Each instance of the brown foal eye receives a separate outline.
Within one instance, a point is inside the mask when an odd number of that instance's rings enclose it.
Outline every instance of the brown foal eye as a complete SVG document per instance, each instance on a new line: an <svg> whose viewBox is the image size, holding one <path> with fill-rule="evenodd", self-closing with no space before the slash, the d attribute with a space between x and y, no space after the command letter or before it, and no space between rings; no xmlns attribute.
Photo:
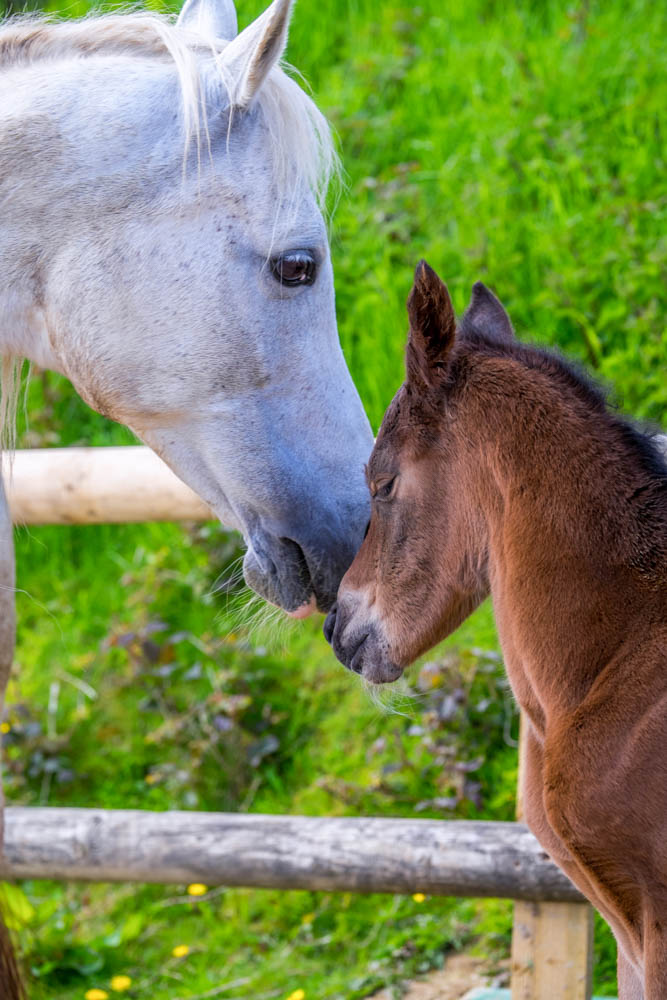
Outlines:
<svg viewBox="0 0 667 1000"><path fill-rule="evenodd" d="M316 273L316 262L313 254L307 250L294 250L271 259L271 269L274 276L282 285L293 287L303 285L311 285L315 281Z"/></svg>
<svg viewBox="0 0 667 1000"><path fill-rule="evenodd" d="M373 495L375 500L385 500L389 499L392 493L397 477L391 479L376 485L375 493Z"/></svg>

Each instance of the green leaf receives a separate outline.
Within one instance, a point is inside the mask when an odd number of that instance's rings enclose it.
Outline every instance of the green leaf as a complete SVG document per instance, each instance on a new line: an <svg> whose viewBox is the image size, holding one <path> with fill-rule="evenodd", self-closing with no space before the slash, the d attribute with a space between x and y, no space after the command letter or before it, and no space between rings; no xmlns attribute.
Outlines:
<svg viewBox="0 0 667 1000"><path fill-rule="evenodd" d="M28 925L33 919L35 915L35 910L24 891L18 886L12 883L5 883L0 886L0 908L6 924L10 930L19 930Z"/></svg>

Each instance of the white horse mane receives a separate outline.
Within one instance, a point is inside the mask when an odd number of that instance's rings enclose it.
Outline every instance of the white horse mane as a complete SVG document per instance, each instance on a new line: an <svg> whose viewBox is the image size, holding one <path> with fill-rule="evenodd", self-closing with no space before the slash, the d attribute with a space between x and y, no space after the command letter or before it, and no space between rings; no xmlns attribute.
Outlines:
<svg viewBox="0 0 667 1000"><path fill-rule="evenodd" d="M229 95L229 89L219 57L228 43L223 40L196 34L158 14L132 11L119 14L94 15L75 21L58 21L45 16L23 15L11 18L0 24L0 71L41 61L83 58L100 54L114 54L172 60L176 68L181 90L185 157L192 141L196 141L198 161L207 155L208 136L204 66L209 66L209 84L211 57L215 60L223 95ZM328 123L311 98L281 67L271 70L254 103L262 115L270 134L276 180L281 190L292 187L290 201L294 204L304 186L312 191L323 210L330 182L340 176L340 165ZM13 450L15 438L14 420L21 381L22 359L5 356L2 360L0 374L0 436L5 447Z"/></svg>
<svg viewBox="0 0 667 1000"><path fill-rule="evenodd" d="M200 56L207 53L219 56L227 43L219 39L203 37L173 23L157 13L130 12L122 14L95 15L76 21L56 21L44 16L21 16L10 19L0 26L0 69L45 60L82 57L103 53L114 53L172 59L176 67L181 85L186 142L206 131L205 102ZM298 179L306 181L323 205L330 182L339 173L339 162L328 123L313 101L283 69L275 68L255 99L272 134L278 168L288 163L298 171ZM221 69L220 81L227 90L227 83Z"/></svg>

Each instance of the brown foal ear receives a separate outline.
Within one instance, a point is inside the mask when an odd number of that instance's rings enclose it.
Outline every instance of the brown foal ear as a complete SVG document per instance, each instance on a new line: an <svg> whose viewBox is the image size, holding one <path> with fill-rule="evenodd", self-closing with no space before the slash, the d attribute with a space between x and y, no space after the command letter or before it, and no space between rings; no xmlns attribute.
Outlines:
<svg viewBox="0 0 667 1000"><path fill-rule="evenodd" d="M409 337L406 355L406 365L408 381L420 380L432 387L447 368L450 351L455 341L456 320L448 290L437 274L425 261L421 259L416 269L414 283L407 302L407 307L410 325Z"/></svg>
<svg viewBox="0 0 667 1000"><path fill-rule="evenodd" d="M490 290L481 282L477 282L473 285L471 300L461 322L461 334L477 333L500 342L510 342L514 340L514 331L509 317L502 304Z"/></svg>

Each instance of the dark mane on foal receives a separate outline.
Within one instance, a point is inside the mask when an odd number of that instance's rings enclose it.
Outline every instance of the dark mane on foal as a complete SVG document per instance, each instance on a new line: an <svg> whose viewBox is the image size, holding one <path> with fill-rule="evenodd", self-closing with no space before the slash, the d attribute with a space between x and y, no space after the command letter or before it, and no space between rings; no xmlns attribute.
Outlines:
<svg viewBox="0 0 667 1000"><path fill-rule="evenodd" d="M618 411L608 389L592 378L584 368L565 358L555 349L522 343L518 341L508 342L485 336L478 328L466 327L465 318L460 331L465 345L488 356L513 357L527 368L541 372L574 396L592 412L599 415L608 428L638 457L645 473L667 489L667 457L654 440L661 430L651 426L639 424Z"/></svg>

